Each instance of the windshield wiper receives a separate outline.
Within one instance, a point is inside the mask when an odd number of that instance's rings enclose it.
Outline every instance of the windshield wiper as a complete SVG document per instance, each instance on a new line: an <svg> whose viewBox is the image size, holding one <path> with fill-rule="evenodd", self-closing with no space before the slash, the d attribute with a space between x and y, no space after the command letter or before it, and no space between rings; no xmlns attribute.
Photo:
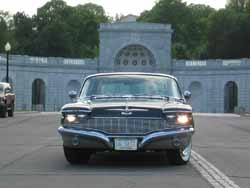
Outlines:
<svg viewBox="0 0 250 188"><path fill-rule="evenodd" d="M158 99L165 100L169 100L169 96L154 95L133 95L134 98L138 98L153 99Z"/></svg>
<svg viewBox="0 0 250 188"><path fill-rule="evenodd" d="M87 98L91 99L89 100L102 99L112 99L127 98L131 98L134 96L130 95L116 96L102 95L90 95L92 96L87 96Z"/></svg>
<svg viewBox="0 0 250 188"><path fill-rule="evenodd" d="M170 99L178 102L183 102L186 101L182 98L174 97L170 97Z"/></svg>
<svg viewBox="0 0 250 188"><path fill-rule="evenodd" d="M87 96L87 98L89 98L91 100L100 99L113 98L113 96L103 95L90 95L92 96Z"/></svg>

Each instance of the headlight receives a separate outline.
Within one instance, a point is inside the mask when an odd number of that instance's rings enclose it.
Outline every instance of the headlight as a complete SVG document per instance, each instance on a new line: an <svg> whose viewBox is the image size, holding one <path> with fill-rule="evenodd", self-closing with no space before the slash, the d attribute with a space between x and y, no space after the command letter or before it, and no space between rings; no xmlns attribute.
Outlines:
<svg viewBox="0 0 250 188"><path fill-rule="evenodd" d="M80 123L80 120L86 118L87 116L87 114L77 114L79 115L73 114L65 114L65 115L62 120L63 120L62 123L72 124L79 123Z"/></svg>
<svg viewBox="0 0 250 188"><path fill-rule="evenodd" d="M189 121L189 119L187 115L178 115L177 118L177 122L181 124L187 124Z"/></svg>
<svg viewBox="0 0 250 188"><path fill-rule="evenodd" d="M67 114L64 119L64 123L79 123L79 121L76 115L72 114Z"/></svg>
<svg viewBox="0 0 250 188"><path fill-rule="evenodd" d="M177 124L184 125L191 125L193 122L192 115L190 114L177 114L176 121Z"/></svg>

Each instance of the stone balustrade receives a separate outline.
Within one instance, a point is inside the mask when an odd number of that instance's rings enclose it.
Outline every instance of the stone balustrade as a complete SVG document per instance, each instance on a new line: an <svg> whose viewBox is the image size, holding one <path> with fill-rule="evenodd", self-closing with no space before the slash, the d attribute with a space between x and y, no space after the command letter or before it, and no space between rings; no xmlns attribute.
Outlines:
<svg viewBox="0 0 250 188"><path fill-rule="evenodd" d="M250 69L250 59L245 59L224 60L220 59L199 60L172 60L173 70L189 70L187 69L194 70L202 70L206 71L210 70L237 69L246 69L246 68Z"/></svg>
<svg viewBox="0 0 250 188"><path fill-rule="evenodd" d="M10 55L10 60L9 58L10 65L21 66L44 66L48 67L51 66L70 67L68 66L74 67L78 67L92 69L97 69L98 61L97 59L73 59L69 58L53 57L38 57L23 55ZM6 62L6 55L2 54L0 54L0 64L5 64Z"/></svg>

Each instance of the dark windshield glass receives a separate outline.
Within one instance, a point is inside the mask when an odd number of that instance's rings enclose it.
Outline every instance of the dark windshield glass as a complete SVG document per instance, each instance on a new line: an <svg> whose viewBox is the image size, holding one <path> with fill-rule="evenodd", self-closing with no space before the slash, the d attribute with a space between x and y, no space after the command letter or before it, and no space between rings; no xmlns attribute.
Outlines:
<svg viewBox="0 0 250 188"><path fill-rule="evenodd" d="M181 95L177 83L174 79L167 77L160 76L140 75L108 75L106 76L99 76L88 79L85 83L83 90L81 94L81 98L85 97L94 96L165 96L181 98Z"/></svg>

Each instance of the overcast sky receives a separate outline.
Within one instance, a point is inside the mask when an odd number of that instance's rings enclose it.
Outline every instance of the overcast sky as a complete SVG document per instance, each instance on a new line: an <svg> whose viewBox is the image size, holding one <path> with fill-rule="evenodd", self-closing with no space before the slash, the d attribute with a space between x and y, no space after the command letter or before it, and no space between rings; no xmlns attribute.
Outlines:
<svg viewBox="0 0 250 188"><path fill-rule="evenodd" d="M90 2L101 5L103 6L106 12L109 16L114 16L118 13L119 14L127 15L128 14L132 14L139 15L142 11L151 9L155 3L154 4L155 0L64 0L66 1L68 5L74 6L80 4L84 4ZM3 10L8 11L13 14L17 12L18 11L23 11L28 14L31 15L36 14L36 12L37 8L42 6L49 0L0 0L0 10ZM183 0L189 3L200 4L206 4L211 6L217 9L226 7L225 6L225 4L227 0Z"/></svg>

